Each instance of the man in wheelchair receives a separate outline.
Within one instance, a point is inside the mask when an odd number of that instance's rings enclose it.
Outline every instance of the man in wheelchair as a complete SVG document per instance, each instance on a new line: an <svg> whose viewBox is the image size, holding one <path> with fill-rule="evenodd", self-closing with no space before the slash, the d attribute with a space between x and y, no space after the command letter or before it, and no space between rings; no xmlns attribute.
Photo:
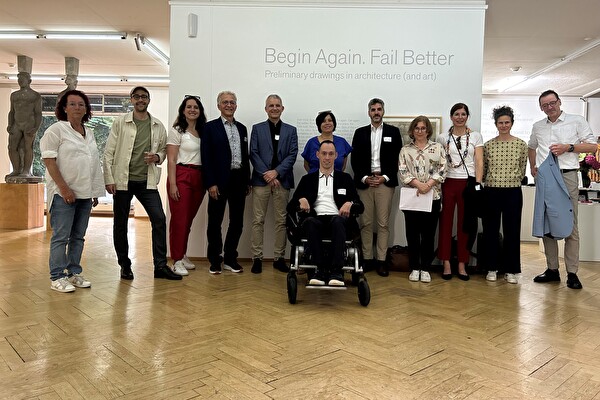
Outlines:
<svg viewBox="0 0 600 400"><path fill-rule="evenodd" d="M298 213L300 217L305 217L302 223L302 231L307 240L307 253L317 268L313 277L309 281L309 285L318 285L343 286L344 282L343 275L344 257L347 226L350 216L356 216L364 212L364 206L360 199L351 176L341 171L334 171L334 161L338 155L333 142L329 140L321 142L316 154L320 164L319 170L302 177L287 208L288 213ZM331 238L331 265L326 265L323 255L322 240L325 236Z"/></svg>

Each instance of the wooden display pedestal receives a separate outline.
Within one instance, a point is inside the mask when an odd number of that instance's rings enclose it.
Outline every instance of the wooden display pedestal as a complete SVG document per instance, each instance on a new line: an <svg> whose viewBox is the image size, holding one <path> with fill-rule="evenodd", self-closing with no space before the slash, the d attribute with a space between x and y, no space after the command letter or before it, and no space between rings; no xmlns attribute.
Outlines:
<svg viewBox="0 0 600 400"><path fill-rule="evenodd" d="M0 183L0 229L28 229L42 227L44 223L44 184L22 184Z"/></svg>

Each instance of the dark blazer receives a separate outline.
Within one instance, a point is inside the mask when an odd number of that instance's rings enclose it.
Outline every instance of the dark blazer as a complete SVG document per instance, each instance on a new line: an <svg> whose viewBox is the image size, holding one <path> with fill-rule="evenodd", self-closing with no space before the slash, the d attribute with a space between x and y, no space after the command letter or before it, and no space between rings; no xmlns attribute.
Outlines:
<svg viewBox="0 0 600 400"><path fill-rule="evenodd" d="M380 151L381 175L385 175L390 179L384 184L389 187L394 187L398 186L398 171L399 153L402 146L402 140L399 129L397 127L384 123ZM363 177L371 175L371 125L367 125L356 130L352 140L351 164L354 174L354 181L358 189L365 189L369 186L362 182Z"/></svg>
<svg viewBox="0 0 600 400"><path fill-rule="evenodd" d="M201 143L202 170L203 172L203 186L208 189L216 184L221 192L228 183L231 171L231 162L232 156L228 138L221 117L206 123L202 136ZM244 175L248 180L249 185L250 175L247 128L242 124L235 121L240 137L241 150L242 156L242 168Z"/></svg>
<svg viewBox="0 0 600 400"><path fill-rule="evenodd" d="M350 212L353 215L360 215L364 210L364 206L360 199L351 176L345 172L335 171L333 174L334 200L339 210L347 201L353 202ZM318 170L302 177L287 207L288 213L296 213L299 208L299 201L302 197L307 199L311 209L309 214L315 216L314 205L317 199L320 173Z"/></svg>
<svg viewBox="0 0 600 400"><path fill-rule="evenodd" d="M535 181L536 185L536 189L532 235L536 237L548 236L557 239L562 239L570 236L573 230L574 220L573 207L568 189L565 184L555 156L551 152L544 162L540 165Z"/></svg>
<svg viewBox="0 0 600 400"><path fill-rule="evenodd" d="M268 121L264 121L253 126L250 139L250 161L253 167L251 182L251 186L266 186L267 184L263 178L263 174L267 171L272 169L271 164L273 157L273 147L270 129ZM279 164L275 169L278 173L278 179L283 187L286 189L294 188L294 182L293 167L297 158L298 146L297 129L291 125L281 122L281 125L278 144L277 157Z"/></svg>

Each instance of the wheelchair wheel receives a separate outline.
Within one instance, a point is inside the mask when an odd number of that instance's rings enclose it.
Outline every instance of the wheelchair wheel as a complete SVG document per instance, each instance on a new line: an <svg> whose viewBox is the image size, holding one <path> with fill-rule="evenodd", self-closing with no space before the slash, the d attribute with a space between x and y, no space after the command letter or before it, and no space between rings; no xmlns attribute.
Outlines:
<svg viewBox="0 0 600 400"><path fill-rule="evenodd" d="M287 276L287 289L288 299L290 304L294 304L296 303L297 293L297 278L295 272L289 272Z"/></svg>
<svg viewBox="0 0 600 400"><path fill-rule="evenodd" d="M367 307L370 302L370 289L367 281L363 278L361 278L358 283L358 295L359 301L361 305Z"/></svg>

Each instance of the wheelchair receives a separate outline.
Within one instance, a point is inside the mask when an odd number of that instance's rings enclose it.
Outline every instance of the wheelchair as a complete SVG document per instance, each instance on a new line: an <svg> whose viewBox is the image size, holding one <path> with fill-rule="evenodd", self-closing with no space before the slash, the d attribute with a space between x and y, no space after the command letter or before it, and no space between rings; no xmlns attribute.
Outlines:
<svg viewBox="0 0 600 400"><path fill-rule="evenodd" d="M312 264L309 255L305 253L308 241L302 234L302 224L307 216L303 213L288 213L286 221L287 235L291 245L290 270L287 275L287 291L289 303L296 304L298 289L298 272L302 270L306 271L307 281L306 289L342 290L346 290L348 286L331 286L327 285L321 286L309 285L308 283L317 269L317 265ZM359 303L366 307L370 302L370 288L363 271L361 260L360 231L355 216L351 216L347 225L347 237L344 258L345 263L342 269L343 274L350 273L352 278L352 285L357 286ZM331 239L326 238L322 240L324 246L323 257L328 260Z"/></svg>

